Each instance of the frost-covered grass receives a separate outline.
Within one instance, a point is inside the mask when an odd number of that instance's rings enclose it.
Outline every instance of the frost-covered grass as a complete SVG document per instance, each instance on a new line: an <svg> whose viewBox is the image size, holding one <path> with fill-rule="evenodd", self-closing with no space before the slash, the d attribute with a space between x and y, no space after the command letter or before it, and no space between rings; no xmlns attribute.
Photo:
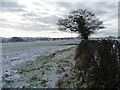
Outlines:
<svg viewBox="0 0 120 90"><path fill-rule="evenodd" d="M78 40L63 40L59 41L46 41L32 42L23 42L9 43L2 43L2 51L4 55L4 53L7 54L5 53L17 52L18 51L19 52L24 50L28 50L38 48L42 46L50 46L57 45L61 44L59 45L64 44L69 44L78 42Z"/></svg>
<svg viewBox="0 0 120 90"><path fill-rule="evenodd" d="M23 87L28 88L46 88L44 87L51 88L58 87L57 84L57 83L59 80L59 79L63 78L64 75L69 75L71 73L70 69L74 66L74 62L73 60L74 56L74 52L75 48L73 47L71 48L65 49L58 51L55 52L51 54L47 55L38 56L35 60L23 62L12 67L12 72L14 72L10 75L5 74L7 75L7 76L3 78L4 85L3 83L4 88L11 88L9 87L19 88Z"/></svg>
<svg viewBox="0 0 120 90"><path fill-rule="evenodd" d="M4 77L12 75L15 71L16 73L16 71L12 69L17 65L22 63L23 65L21 66L26 66L24 67L28 68L27 65L24 65L24 62L29 61L27 62L32 61L33 61L37 59L37 57L40 57L45 55L46 56L58 51L60 51L67 48L73 47L78 41L70 40L64 41L66 40L61 40L63 41L51 41L53 42L49 41L35 42L25 42L9 43L2 43L2 65L3 77L6 78ZM29 72L29 70L24 70L19 73L22 73ZM14 78L19 78L19 74L15 74ZM39 68L34 69L33 65L31 66L33 71ZM8 84L10 80L8 78ZM17 85L19 85L18 83Z"/></svg>
<svg viewBox="0 0 120 90"><path fill-rule="evenodd" d="M26 88L36 86L40 88L44 87L43 86L42 83L44 80L43 76L44 70L44 65L47 60L48 63L48 59L51 59L47 56L41 56L36 59L37 60L31 61L27 61L20 64L15 65L17 66L12 67L12 71L17 71L13 73L14 74L9 75L4 78L3 79L3 88L8 88L15 87L13 88L28 87Z"/></svg>
<svg viewBox="0 0 120 90"><path fill-rule="evenodd" d="M38 47L38 48L42 46L48 46L52 44L51 42L17 42L15 43L4 43L2 44L2 48L3 54L6 53L18 51L26 50L33 49Z"/></svg>

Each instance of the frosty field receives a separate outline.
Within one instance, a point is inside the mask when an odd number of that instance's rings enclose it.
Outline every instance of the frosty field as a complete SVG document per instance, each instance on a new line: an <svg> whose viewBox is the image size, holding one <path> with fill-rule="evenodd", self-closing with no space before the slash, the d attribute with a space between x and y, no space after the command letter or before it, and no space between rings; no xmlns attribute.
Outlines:
<svg viewBox="0 0 120 90"><path fill-rule="evenodd" d="M27 61L31 61L36 59L39 55L39 57L45 55L49 55L58 51L59 51L69 48L73 47L75 45L71 45L78 42L78 40L63 40L61 41L48 41L32 42L25 42L9 43L3 43L2 46L2 69L3 73L2 74L4 75L2 75L5 79L6 75L11 75L16 71L11 69L16 66L17 65L18 65Z"/></svg>

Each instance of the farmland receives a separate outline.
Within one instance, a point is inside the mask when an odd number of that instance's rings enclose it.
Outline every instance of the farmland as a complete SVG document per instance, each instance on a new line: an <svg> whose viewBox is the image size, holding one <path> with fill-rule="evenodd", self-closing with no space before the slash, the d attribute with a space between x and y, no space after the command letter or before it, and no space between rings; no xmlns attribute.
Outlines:
<svg viewBox="0 0 120 90"><path fill-rule="evenodd" d="M40 58L46 56L48 56L59 51L65 50L65 49L74 47L77 42L78 44L78 40L62 40L60 41L48 41L32 42L24 42L8 43L3 43L2 46L2 63L3 79L3 86L7 85L6 84L6 79L7 79L11 76L15 77L14 78L15 80L15 78L18 73L15 73L21 68L23 71L23 69L28 68L29 68L29 64L28 67L27 67L26 63L27 61L27 63L36 61L36 58L37 60L39 56ZM30 67L33 68L39 67L35 64ZM17 70L15 70L15 68L16 66L20 66L19 68L17 67ZM60 55L61 59L62 58L64 57ZM16 85L15 83L13 86ZM45 57L44 59L46 59ZM56 58L55 60L57 60ZM41 63L43 63L42 61ZM24 67L22 68L20 67ZM9 83L9 80L8 81Z"/></svg>
<svg viewBox="0 0 120 90"><path fill-rule="evenodd" d="M10 87L17 88L52 88L65 87L74 88L80 85L81 88L85 88L85 84L81 82L81 78L79 78L79 70L78 72L75 68L76 59L75 61L75 51L79 42L79 40L58 40L56 41L48 41L30 42L26 42L6 43L2 43L2 74L3 88L12 88Z"/></svg>

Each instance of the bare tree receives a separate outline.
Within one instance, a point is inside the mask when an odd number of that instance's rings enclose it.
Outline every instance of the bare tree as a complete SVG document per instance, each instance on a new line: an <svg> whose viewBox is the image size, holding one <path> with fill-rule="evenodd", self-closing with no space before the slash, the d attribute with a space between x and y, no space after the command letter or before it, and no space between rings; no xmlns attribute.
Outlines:
<svg viewBox="0 0 120 90"><path fill-rule="evenodd" d="M59 25L59 30L64 31L70 32L74 32L80 34L83 39L88 39L88 35L89 36L94 33L95 33L95 31L99 29L103 29L104 28L103 23L103 22L99 20L99 18L95 16L96 15L91 12L86 10L80 9L79 9L71 12L70 12L68 17L64 19L59 19L57 24Z"/></svg>

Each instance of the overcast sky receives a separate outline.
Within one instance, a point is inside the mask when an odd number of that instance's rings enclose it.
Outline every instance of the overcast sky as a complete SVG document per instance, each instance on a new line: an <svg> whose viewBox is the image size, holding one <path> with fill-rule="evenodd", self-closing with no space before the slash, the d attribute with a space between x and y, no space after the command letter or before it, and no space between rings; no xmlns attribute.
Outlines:
<svg viewBox="0 0 120 90"><path fill-rule="evenodd" d="M76 36L79 34L74 34L62 32L58 30L57 22L59 18L62 18L67 17L68 13L72 11L72 10L81 9L86 9L93 12L97 16L98 16L101 21L102 19L104 26L107 28L99 30L96 34L92 35L95 36L110 36L110 35L114 36L118 36L118 2L113 0L106 0L106 2L100 2L101 0L93 2L89 2L86 0L82 1L84 0L68 0L70 1L62 0L39 0L1 0L0 3L0 11L1 9L0 16L0 36L3 37L11 37L15 36L22 37L71 37Z"/></svg>

